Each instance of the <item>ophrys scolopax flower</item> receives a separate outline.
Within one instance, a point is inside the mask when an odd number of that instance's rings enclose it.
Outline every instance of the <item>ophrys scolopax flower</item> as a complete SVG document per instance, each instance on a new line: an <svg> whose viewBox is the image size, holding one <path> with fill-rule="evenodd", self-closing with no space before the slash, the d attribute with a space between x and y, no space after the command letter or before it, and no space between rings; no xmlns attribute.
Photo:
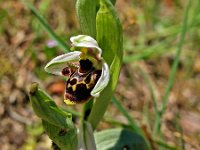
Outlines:
<svg viewBox="0 0 200 150"><path fill-rule="evenodd" d="M88 100L92 97L98 97L100 93L107 85L109 81L109 68L107 64L101 56L102 55L102 51L95 40L92 37L84 35L80 35L69 38L72 43L72 52L67 53L56 57L49 62L45 67L45 71L53 74L58 75L64 76L68 78L66 82L66 88L64 96L64 103L71 105L78 103L82 103Z"/></svg>

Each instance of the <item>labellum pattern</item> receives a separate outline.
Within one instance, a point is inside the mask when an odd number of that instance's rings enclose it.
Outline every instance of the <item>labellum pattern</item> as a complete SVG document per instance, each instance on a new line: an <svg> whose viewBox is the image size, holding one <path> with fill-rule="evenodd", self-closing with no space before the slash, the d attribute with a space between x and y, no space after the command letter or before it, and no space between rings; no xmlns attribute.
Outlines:
<svg viewBox="0 0 200 150"><path fill-rule="evenodd" d="M66 83L66 87L65 96L64 94L65 101L70 101L76 103L81 103L86 101L91 97L90 93L94 87L100 77L101 73L101 70L96 70L93 66L92 62L87 59L85 60L81 60L79 61L80 65L80 68L70 73L70 76ZM68 67L63 69L63 75L69 75L69 69Z"/></svg>

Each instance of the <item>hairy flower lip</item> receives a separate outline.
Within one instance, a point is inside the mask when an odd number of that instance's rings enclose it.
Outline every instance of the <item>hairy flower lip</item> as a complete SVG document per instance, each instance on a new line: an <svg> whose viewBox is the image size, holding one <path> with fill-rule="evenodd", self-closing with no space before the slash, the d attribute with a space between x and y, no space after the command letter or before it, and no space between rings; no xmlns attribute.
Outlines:
<svg viewBox="0 0 200 150"><path fill-rule="evenodd" d="M89 36L85 35L77 35L79 36L74 36L69 39L72 43L73 48L77 51L70 52L56 57L49 62L44 68L46 72L62 76L69 76L70 79L70 77L71 70L77 70L79 73L80 71L80 61L88 59L92 62L93 66L96 70L101 70L101 75L98 80L95 84L93 89L91 90L90 95L94 97L98 97L99 96L101 91L106 87L109 81L110 76L109 73L109 68L107 64L103 58L101 57L102 51L95 39ZM63 72L65 68L67 68L68 67L71 69L69 74L64 74ZM67 102L69 101L65 102L70 105L74 105L74 102ZM78 48L79 51L76 50ZM80 75L84 74L80 73Z"/></svg>

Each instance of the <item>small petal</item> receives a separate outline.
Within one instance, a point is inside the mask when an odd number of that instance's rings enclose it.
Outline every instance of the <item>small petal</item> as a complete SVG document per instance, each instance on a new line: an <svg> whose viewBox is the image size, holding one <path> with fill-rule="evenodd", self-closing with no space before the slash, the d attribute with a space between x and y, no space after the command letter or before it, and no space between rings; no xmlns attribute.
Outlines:
<svg viewBox="0 0 200 150"><path fill-rule="evenodd" d="M57 75L62 75L62 70L70 65L70 63L77 62L79 61L81 53L80 51L75 51L73 52L69 52L69 53L58 56L53 59L46 65L44 69L45 69L46 72L51 73Z"/></svg>
<svg viewBox="0 0 200 150"><path fill-rule="evenodd" d="M68 105L75 105L76 103L72 101L71 101L68 99L64 99L64 102Z"/></svg>
<svg viewBox="0 0 200 150"><path fill-rule="evenodd" d="M95 86L91 92L91 95L95 97L98 97L100 93L107 85L109 81L110 77L109 72L109 68L107 64L108 63L103 62L102 71L101 75Z"/></svg>
<svg viewBox="0 0 200 150"><path fill-rule="evenodd" d="M48 40L46 43L46 45L50 48L52 48L58 45L56 41L54 40Z"/></svg>
<svg viewBox="0 0 200 150"><path fill-rule="evenodd" d="M89 36L85 35L77 35L79 36L74 36L70 38L71 43L72 41L72 46L79 47L92 48L94 48L98 51L94 52L97 53L99 58L101 57L102 51L98 44L96 40Z"/></svg>

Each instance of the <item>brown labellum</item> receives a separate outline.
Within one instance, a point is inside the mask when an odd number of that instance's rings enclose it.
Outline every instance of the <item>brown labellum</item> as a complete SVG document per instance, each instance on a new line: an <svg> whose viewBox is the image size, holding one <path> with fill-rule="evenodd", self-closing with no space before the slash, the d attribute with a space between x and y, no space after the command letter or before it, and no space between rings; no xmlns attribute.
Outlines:
<svg viewBox="0 0 200 150"><path fill-rule="evenodd" d="M65 100L69 100L72 102L77 103L81 103L86 101L90 99L91 97L90 93L96 84L98 80L101 75L101 70L97 70L93 67L92 62L87 59L85 60L80 60L80 68L76 70L76 71L72 73L66 83Z"/></svg>

